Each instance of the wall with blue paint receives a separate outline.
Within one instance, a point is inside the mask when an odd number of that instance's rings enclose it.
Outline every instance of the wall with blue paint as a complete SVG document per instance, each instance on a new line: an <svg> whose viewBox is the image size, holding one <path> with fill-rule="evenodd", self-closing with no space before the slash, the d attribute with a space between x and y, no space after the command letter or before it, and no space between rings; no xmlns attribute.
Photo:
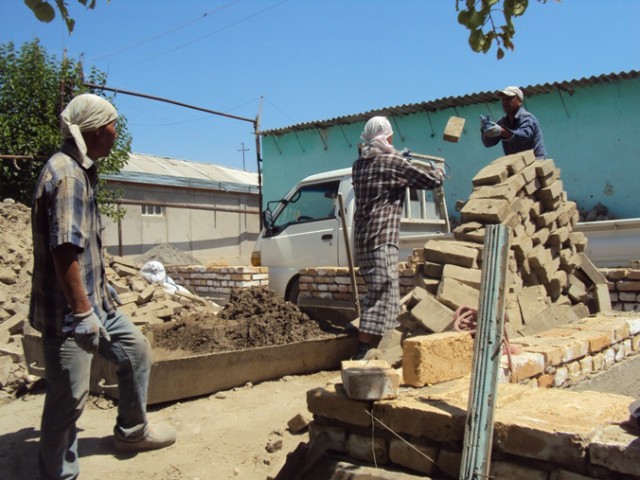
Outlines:
<svg viewBox="0 0 640 480"><path fill-rule="evenodd" d="M581 209L590 209L600 201L618 218L640 217L640 201L637 196L640 159L640 78L604 84L586 85L570 92L559 91L525 97L525 108L533 113L540 122L548 155L561 170L561 178L569 199L577 202ZM489 113L494 121L503 115L501 103L497 100L493 103L478 104L427 113L423 112L391 118L394 129L394 145L399 149L407 147L416 152L444 157L450 167L452 176L445 185L449 213L455 213L455 201L467 199L472 190L471 179L483 166L503 154L501 145L485 149L479 138L479 115ZM281 135L267 135L262 138L264 203L281 198L301 179L310 174L351 166L357 157L357 147L364 122L286 133ZM450 115L466 118L464 131L458 143L446 142L441 138Z"/></svg>

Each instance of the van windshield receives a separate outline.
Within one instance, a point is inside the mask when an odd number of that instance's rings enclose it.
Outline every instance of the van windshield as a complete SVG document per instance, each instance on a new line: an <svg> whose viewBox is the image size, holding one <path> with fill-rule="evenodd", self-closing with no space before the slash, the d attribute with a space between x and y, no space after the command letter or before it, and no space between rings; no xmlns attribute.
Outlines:
<svg viewBox="0 0 640 480"><path fill-rule="evenodd" d="M303 186L296 190L287 200L282 209L279 210L273 224L274 230L282 230L292 224L336 217L337 196L340 182L337 180L328 182Z"/></svg>

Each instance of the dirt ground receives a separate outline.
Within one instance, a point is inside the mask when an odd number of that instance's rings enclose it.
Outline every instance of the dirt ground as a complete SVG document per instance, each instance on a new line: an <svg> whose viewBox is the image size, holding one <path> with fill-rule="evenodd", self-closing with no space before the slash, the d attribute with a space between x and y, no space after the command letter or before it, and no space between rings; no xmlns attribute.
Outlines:
<svg viewBox="0 0 640 480"><path fill-rule="evenodd" d="M339 379L339 372L321 372L309 375L285 377L279 380L246 386L200 398L171 403L150 409L149 416L152 422L165 422L174 426L178 433L177 443L166 449L130 455L117 454L111 447L111 433L117 412L110 400L92 396L78 423L81 478L87 480L107 479L200 480L224 480L228 479L263 480L279 471L288 453L293 451L299 443L308 441L308 431L297 434L289 433L286 423L299 413L308 415L306 407L306 391ZM0 480L37 480L37 454L40 416L44 397L44 393L35 393L0 405Z"/></svg>

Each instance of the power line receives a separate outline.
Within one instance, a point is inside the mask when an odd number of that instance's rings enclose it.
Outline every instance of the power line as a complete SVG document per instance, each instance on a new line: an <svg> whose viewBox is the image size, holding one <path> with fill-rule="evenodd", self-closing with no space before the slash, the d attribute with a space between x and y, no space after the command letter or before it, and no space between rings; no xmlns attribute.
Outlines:
<svg viewBox="0 0 640 480"><path fill-rule="evenodd" d="M130 46L91 58L92 62L106 57L110 57L129 50L133 49L174 32L178 31L206 18L208 16L218 12L238 2L240 0L234 0L213 10L206 12L198 17L172 29L148 38Z"/></svg>
<svg viewBox="0 0 640 480"><path fill-rule="evenodd" d="M126 66L114 71L119 72L166 55L180 49L198 42L216 34L229 29L276 7L288 1L289 0L283 0L277 3L258 11L239 20L203 36L154 56L142 60L136 63Z"/></svg>

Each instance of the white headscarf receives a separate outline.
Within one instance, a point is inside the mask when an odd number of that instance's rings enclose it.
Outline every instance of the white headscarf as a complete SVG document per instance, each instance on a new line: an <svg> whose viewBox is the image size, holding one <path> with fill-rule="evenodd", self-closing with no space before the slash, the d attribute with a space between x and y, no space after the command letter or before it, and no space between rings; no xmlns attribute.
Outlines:
<svg viewBox="0 0 640 480"><path fill-rule="evenodd" d="M362 149L361 154L361 158L371 158L380 153L392 153L396 150L388 141L388 137L394 134L390 123L386 117L382 116L375 116L368 120L364 128L361 138L365 142Z"/></svg>
<svg viewBox="0 0 640 480"><path fill-rule="evenodd" d="M119 116L111 103L102 97L92 94L81 94L72 99L60 115L61 132L64 139L73 138L84 160L87 160L87 148L81 133L95 130L114 121Z"/></svg>

